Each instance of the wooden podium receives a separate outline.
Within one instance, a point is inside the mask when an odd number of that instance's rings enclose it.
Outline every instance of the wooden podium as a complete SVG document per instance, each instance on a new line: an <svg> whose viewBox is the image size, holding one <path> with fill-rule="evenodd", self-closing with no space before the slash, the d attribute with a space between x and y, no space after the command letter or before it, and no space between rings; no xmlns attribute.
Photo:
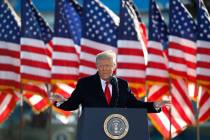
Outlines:
<svg viewBox="0 0 210 140"><path fill-rule="evenodd" d="M77 134L77 140L108 140L112 139L129 140L149 140L148 127L147 113L146 109L123 108L122 108L84 108L81 116L78 123Z"/></svg>

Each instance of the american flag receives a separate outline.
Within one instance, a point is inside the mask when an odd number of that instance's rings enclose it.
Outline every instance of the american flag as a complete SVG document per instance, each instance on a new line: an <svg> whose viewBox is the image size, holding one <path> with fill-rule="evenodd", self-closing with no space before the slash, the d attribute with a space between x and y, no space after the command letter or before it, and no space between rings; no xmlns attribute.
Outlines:
<svg viewBox="0 0 210 140"><path fill-rule="evenodd" d="M33 89L31 91L27 92L24 93L24 97L23 95L25 101L31 106L33 111L35 112L33 113L39 114L41 112L45 111L51 104L49 100L47 99L49 98L46 98L38 94L34 94ZM39 92L41 89L40 87Z"/></svg>
<svg viewBox="0 0 210 140"><path fill-rule="evenodd" d="M135 5L133 0L129 0L131 5L132 5L133 8L137 16L139 23L140 28L139 29L139 33L140 33L144 43L144 46L147 47L148 45L147 31L147 27L146 26L143 22L141 18L141 14L140 14L139 10L136 5Z"/></svg>
<svg viewBox="0 0 210 140"><path fill-rule="evenodd" d="M74 0L70 0L72 1L67 1L61 9L61 12L65 14L62 14L64 20L66 20L67 25L69 29L68 29L70 33L71 37L73 41L76 46L75 46L77 50L78 54L80 49L81 48L77 48L78 46L76 45L80 45L81 39L82 28L81 21L82 11L82 7Z"/></svg>
<svg viewBox="0 0 210 140"><path fill-rule="evenodd" d="M79 64L80 46L81 34L82 30L81 23L82 9L80 5L74 0L56 0L55 21L54 29L53 46L54 44L53 53L52 79L51 79L53 86L53 93L61 95L65 98L70 98L71 94L74 89L79 76ZM57 108L53 106L53 110L63 115L68 116L72 113L65 111L64 111Z"/></svg>
<svg viewBox="0 0 210 140"><path fill-rule="evenodd" d="M187 80L191 82L195 82L196 78L196 26L194 21L192 17L185 7L180 1L181 0L171 0L170 3L169 24L169 62L170 74L174 77L182 77Z"/></svg>
<svg viewBox="0 0 210 140"><path fill-rule="evenodd" d="M15 107L19 99L15 91L13 90L18 89L20 89L20 44L19 46L20 38L20 27L18 24L17 17L14 11L8 2L7 3L2 1L0 1L0 52L0 124L4 122L8 117L12 111Z"/></svg>
<svg viewBox="0 0 210 140"><path fill-rule="evenodd" d="M117 69L117 75L128 81L131 88L133 89L142 89L143 86L144 88L145 82L145 62L144 55L148 53L144 45L143 40L139 32L139 22L137 17L135 11L130 3L130 2L122 0L121 2L120 17L120 25L118 31L118 41L117 43L118 47L118 51L117 62L118 60ZM137 98L138 97L143 96L142 93L133 91L136 93Z"/></svg>
<svg viewBox="0 0 210 140"><path fill-rule="evenodd" d="M19 99L17 95L17 93L16 95L13 91L9 90L3 90L5 91L0 91L0 124L2 124L9 116L12 111L16 106L16 102L17 103Z"/></svg>
<svg viewBox="0 0 210 140"><path fill-rule="evenodd" d="M187 93L188 89L187 88L187 84L184 80L180 79L172 79L171 82L171 96L169 99L171 98L171 112L169 108L165 107L162 108L162 112L157 114L153 113L150 113L149 116L152 122L163 136L168 139L170 136L173 137L177 136L177 134L178 134L184 130L189 126L195 124L195 121L193 108L190 100ZM154 85L153 88L155 88ZM148 100L151 101L153 100Z"/></svg>
<svg viewBox="0 0 210 140"><path fill-rule="evenodd" d="M198 12L197 21L198 22L197 27L197 33L198 31L197 38L197 66L196 70L197 74L197 80L200 85L205 86L210 90L210 80L209 82L210 76L210 16L204 4L201 0L199 0Z"/></svg>
<svg viewBox="0 0 210 140"><path fill-rule="evenodd" d="M3 90L9 88L15 89L19 89L20 87L20 44L19 46L20 40L20 25L18 25L17 16L13 15L12 12L7 3L2 2L0 6L0 33L0 89Z"/></svg>
<svg viewBox="0 0 210 140"><path fill-rule="evenodd" d="M195 35L196 28L195 23L192 17L183 4L178 0L170 0L169 29L169 60L170 74L175 75L171 80L171 88L172 104L175 105L171 107L172 115L179 116L175 118L180 125L182 129L186 128L186 127L195 123L194 117L194 113L191 101L190 101L188 93L188 84L185 82L195 82L196 75L195 71L196 65L196 46L195 42L196 38L196 33Z"/></svg>
<svg viewBox="0 0 210 140"><path fill-rule="evenodd" d="M160 12L159 8L154 0L150 0L149 27L149 32L148 53L148 62L146 70L146 80L148 85L151 86L149 90L148 99L151 100L157 100L161 99L162 96L169 92L169 77L168 70L167 55L165 54L164 49L168 44L168 29L163 17L162 16Z"/></svg>
<svg viewBox="0 0 210 140"><path fill-rule="evenodd" d="M154 0L150 0L151 4L150 5L151 7L149 11L150 11L149 22L149 34L148 53L148 62L146 72L147 76L146 80L148 81L146 82L151 82L156 84L160 83L161 84L169 84L169 77L168 70L167 65L168 67L167 59L166 55L163 50L166 45L167 47L168 39L168 29L163 17L162 16L157 5L156 4Z"/></svg>
<svg viewBox="0 0 210 140"><path fill-rule="evenodd" d="M55 23L54 29L53 46L54 44L53 53L53 57L52 76L52 80L51 80L53 84L59 83L63 83L70 84L74 83L78 80L79 72L79 56L80 50L81 28L81 7L73 0L69 1L65 0L57 0L56 2Z"/></svg>
<svg viewBox="0 0 210 140"><path fill-rule="evenodd" d="M24 100L30 104L35 112L38 113L45 110L49 105L48 96L46 86L50 82L51 74L51 69L52 45L51 41L52 37L52 31L44 20L41 15L33 5L32 1L28 0L22 0L21 7L22 26L21 35L21 80L23 83L23 92Z"/></svg>
<svg viewBox="0 0 210 140"><path fill-rule="evenodd" d="M169 96L165 94L169 91L169 76L167 70L166 55L162 55L164 54L163 48L167 46L168 41L167 34L168 34L166 25L158 7L154 0L150 0L150 5L149 28L150 26L148 50L149 54L148 63L149 70L146 71L149 72L148 78L150 86L149 87L148 101L155 101L160 100L165 98L167 99L171 99L171 113L169 108L165 107L161 110L163 111L157 114L153 113L149 114L149 117L152 122L159 131L165 138L174 137L179 133L184 130L187 126L193 124L194 122L193 112L192 105L188 97L187 83L183 80L179 79L180 80L171 79L171 95Z"/></svg>
<svg viewBox="0 0 210 140"><path fill-rule="evenodd" d="M51 74L51 63L52 47L51 47L52 31L36 9L33 4L32 1L28 0L22 0L21 3L21 24L22 22L21 34L21 80L23 83L34 82L44 83L48 83L50 82Z"/></svg>
<svg viewBox="0 0 210 140"><path fill-rule="evenodd" d="M206 121L210 118L210 95L206 90L206 89L201 87L199 88L198 99L198 106L199 114L198 118L200 123L204 123Z"/></svg>
<svg viewBox="0 0 210 140"><path fill-rule="evenodd" d="M198 95L199 115L199 122L204 122L208 119L210 118L210 84L209 80L210 76L210 60L210 16L202 0L198 0L198 10L197 23L198 21L197 28L198 32L197 39L197 67L196 71L197 73L197 77L198 83L203 87L200 87Z"/></svg>
<svg viewBox="0 0 210 140"><path fill-rule="evenodd" d="M117 52L117 26L119 23L119 18L109 9L98 0L84 0L83 14L83 18L82 23L83 23L82 32L81 48L80 63L80 77L82 77L93 74L96 72L95 59L96 54L106 50L112 50L116 52Z"/></svg>

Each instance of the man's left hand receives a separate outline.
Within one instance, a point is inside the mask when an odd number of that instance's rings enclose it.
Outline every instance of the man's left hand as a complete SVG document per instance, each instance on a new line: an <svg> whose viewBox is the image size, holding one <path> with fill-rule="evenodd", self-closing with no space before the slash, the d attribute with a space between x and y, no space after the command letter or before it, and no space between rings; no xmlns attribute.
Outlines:
<svg viewBox="0 0 210 140"><path fill-rule="evenodd" d="M154 102L154 107L157 108L162 108L162 107L171 105L171 101L157 101L159 102Z"/></svg>

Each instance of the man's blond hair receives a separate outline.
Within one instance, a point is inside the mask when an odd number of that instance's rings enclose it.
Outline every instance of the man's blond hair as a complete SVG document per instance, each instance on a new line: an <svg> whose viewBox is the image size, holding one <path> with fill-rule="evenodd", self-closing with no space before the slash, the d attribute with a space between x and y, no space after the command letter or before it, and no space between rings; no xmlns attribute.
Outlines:
<svg viewBox="0 0 210 140"><path fill-rule="evenodd" d="M114 64L116 65L116 53L115 52L111 50L106 50L108 51L104 51L98 54L97 53L96 60L96 64L98 64L98 60L105 59L112 59Z"/></svg>

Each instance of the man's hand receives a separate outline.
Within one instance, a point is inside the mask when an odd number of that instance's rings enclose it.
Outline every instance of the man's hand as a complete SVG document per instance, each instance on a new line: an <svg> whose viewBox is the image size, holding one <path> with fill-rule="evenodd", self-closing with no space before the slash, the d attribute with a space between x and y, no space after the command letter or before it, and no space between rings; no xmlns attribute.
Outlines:
<svg viewBox="0 0 210 140"><path fill-rule="evenodd" d="M54 94L50 96L49 99L49 100L59 102L65 102L67 99L62 96L58 94Z"/></svg>
<svg viewBox="0 0 210 140"><path fill-rule="evenodd" d="M154 107L157 108L162 108L162 107L171 105L171 101L157 101L159 102L154 102Z"/></svg>

